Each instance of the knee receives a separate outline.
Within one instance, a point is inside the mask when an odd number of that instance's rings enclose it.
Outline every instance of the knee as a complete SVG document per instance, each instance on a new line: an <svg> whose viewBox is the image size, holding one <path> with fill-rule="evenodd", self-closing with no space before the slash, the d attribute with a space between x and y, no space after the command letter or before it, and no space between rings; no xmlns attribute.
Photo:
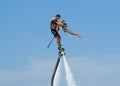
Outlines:
<svg viewBox="0 0 120 86"><path fill-rule="evenodd" d="M61 38L57 36L56 39L60 40Z"/></svg>

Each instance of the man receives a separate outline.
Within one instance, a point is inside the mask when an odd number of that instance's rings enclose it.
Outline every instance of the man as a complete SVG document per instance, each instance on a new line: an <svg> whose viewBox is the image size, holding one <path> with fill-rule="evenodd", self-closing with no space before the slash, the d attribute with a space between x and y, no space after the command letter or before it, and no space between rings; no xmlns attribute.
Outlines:
<svg viewBox="0 0 120 86"><path fill-rule="evenodd" d="M64 25L61 24L61 22L60 24L58 20L60 19L61 16L59 15L61 14L57 14L56 16L51 19L50 24L50 28L52 33L56 39L57 45L58 45L58 49L60 52L63 48L61 46L61 38L58 32L59 31L59 27Z"/></svg>

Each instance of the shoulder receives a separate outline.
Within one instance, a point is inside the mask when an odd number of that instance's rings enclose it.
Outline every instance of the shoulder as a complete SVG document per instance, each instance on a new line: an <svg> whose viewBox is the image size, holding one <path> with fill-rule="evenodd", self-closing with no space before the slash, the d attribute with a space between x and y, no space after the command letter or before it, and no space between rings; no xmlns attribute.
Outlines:
<svg viewBox="0 0 120 86"><path fill-rule="evenodd" d="M52 21L56 21L56 18L54 17L50 20Z"/></svg>
<svg viewBox="0 0 120 86"><path fill-rule="evenodd" d="M53 23L59 22L56 20L57 19L53 17L50 22Z"/></svg>

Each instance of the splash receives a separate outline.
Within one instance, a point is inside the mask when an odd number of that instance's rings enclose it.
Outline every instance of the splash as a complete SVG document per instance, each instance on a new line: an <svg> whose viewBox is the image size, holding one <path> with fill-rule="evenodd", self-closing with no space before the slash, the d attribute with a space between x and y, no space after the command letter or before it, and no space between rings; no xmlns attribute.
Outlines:
<svg viewBox="0 0 120 86"><path fill-rule="evenodd" d="M54 80L54 86L59 86L60 82L61 70L61 60L58 66L58 70L57 68L56 74Z"/></svg>
<svg viewBox="0 0 120 86"><path fill-rule="evenodd" d="M65 56L66 55L63 55L64 67L65 65L66 78L68 86L76 86L76 81L74 79L73 75L71 71L71 69L69 65Z"/></svg>

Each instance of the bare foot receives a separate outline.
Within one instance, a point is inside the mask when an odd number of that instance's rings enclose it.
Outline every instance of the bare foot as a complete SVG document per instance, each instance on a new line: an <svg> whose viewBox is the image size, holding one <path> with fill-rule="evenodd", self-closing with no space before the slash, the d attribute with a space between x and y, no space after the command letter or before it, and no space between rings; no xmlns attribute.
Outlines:
<svg viewBox="0 0 120 86"><path fill-rule="evenodd" d="M82 35L81 34L77 34L75 35L82 39Z"/></svg>

